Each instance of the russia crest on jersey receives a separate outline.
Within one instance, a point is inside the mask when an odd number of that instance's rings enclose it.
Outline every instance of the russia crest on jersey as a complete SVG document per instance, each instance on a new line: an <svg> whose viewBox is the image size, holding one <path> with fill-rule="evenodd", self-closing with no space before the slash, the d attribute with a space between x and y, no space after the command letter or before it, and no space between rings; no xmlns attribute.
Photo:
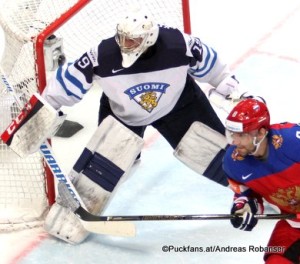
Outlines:
<svg viewBox="0 0 300 264"><path fill-rule="evenodd" d="M161 99L162 95L166 93L166 89L171 85L165 83L151 82L147 83L142 83L129 88L123 92L129 96L130 100L132 100L132 99L138 104L145 110L150 113L151 113L154 108L158 105L160 99Z"/></svg>

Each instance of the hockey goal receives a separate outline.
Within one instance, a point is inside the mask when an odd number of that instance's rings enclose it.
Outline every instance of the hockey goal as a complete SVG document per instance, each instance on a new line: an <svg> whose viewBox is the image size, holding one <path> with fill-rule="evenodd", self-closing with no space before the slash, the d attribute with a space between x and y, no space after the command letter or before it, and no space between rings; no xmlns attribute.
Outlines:
<svg viewBox="0 0 300 264"><path fill-rule="evenodd" d="M0 22L5 38L5 45L3 55L0 64L0 73L2 78L0 86L0 134L4 131L20 110L13 97L7 90L7 82L15 91L15 95L22 101L27 101L33 92L42 91L46 85L47 79L58 65L66 61L72 61L91 47L97 45L101 39L115 35L115 27L119 17L133 4L133 0L37 0L0 0ZM0 141L0 232L41 225L48 208L55 200L54 184L52 175L45 165L39 152L24 159L21 159L9 149L4 143ZM159 23L179 28L190 34L189 0L144 0L135 2L143 5Z"/></svg>

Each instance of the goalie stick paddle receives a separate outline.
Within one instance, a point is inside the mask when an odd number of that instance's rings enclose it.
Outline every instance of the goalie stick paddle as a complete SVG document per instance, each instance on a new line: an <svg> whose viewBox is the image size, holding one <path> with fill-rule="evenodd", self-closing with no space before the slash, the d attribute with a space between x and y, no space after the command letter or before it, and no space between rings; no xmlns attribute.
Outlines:
<svg viewBox="0 0 300 264"><path fill-rule="evenodd" d="M86 221L86 226L97 226L97 223L106 222L114 222L137 221L158 221L181 220L223 220L232 219L238 217L238 216L230 214L207 214L185 215L143 215L121 216L97 216L93 215L88 212L77 203L72 197L66 188L65 184L58 184L58 191L60 196L62 197L66 207L69 207L77 216ZM261 219L300 219L300 214L257 214L254 218Z"/></svg>

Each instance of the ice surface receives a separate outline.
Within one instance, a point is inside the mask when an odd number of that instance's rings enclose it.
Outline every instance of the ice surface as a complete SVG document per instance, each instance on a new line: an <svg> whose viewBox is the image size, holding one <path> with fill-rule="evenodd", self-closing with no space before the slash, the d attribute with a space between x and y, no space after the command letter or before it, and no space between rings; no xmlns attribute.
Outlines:
<svg viewBox="0 0 300 264"><path fill-rule="evenodd" d="M261 220L253 232L245 232L233 229L228 220L204 220L202 221L165 221L149 222L145 221L136 223L137 236L133 238L126 238L96 235L92 235L83 243L77 246L72 246L48 236L42 229L36 229L0 235L0 263L20 263L24 264L43 263L101 263L105 264L126 263L175 263L244 264L263 263L261 247L265 247L276 220ZM232 0L222 1L214 0L208 1L190 0L193 35L198 36L207 44L215 48L229 63L243 85L255 94L262 95L268 102L273 122L288 121L299 122L299 106L298 108L300 75L300 39L295 37L300 21L300 5L298 1L268 0L258 0L246 1ZM208 214L229 213L232 196L232 192L192 172L173 157L172 150L166 142L155 130L150 128L145 136L146 142L140 163L136 165L131 175L119 188L105 212L106 215L180 214ZM82 103L71 109L65 108L69 119L80 122L85 127L70 139L57 138L53 140L54 149L65 171L69 170L96 127L99 97L101 90L93 88ZM209 250L214 252L191 252L197 250ZM275 213L271 208L267 208L267 212ZM225 113L219 112L221 118Z"/></svg>

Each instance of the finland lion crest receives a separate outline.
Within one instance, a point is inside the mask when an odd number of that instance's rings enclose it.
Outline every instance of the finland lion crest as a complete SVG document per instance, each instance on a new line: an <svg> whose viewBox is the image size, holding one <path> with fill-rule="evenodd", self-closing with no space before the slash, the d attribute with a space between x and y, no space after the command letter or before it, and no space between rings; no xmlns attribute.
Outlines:
<svg viewBox="0 0 300 264"><path fill-rule="evenodd" d="M128 95L131 101L133 99L136 103L140 105L143 109L150 113L152 112L154 108L158 105L160 99L161 99L162 95L166 93L166 89L171 85L164 83L151 82L153 83L142 83L138 85L128 88L124 93Z"/></svg>

